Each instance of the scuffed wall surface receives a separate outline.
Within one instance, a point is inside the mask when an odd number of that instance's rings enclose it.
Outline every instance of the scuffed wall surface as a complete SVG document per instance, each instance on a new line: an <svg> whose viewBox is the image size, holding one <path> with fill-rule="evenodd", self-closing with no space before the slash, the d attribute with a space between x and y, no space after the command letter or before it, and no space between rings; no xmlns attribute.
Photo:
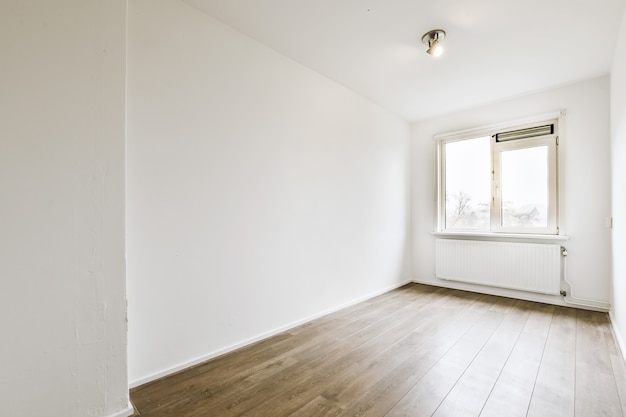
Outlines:
<svg viewBox="0 0 626 417"><path fill-rule="evenodd" d="M52 1L27 0L0 2L0 76L2 87L0 97L0 345L0 415L16 417L75 417L116 415L128 407L124 239L125 36L126 24L126 2L122 0L95 1L73 0Z"/></svg>

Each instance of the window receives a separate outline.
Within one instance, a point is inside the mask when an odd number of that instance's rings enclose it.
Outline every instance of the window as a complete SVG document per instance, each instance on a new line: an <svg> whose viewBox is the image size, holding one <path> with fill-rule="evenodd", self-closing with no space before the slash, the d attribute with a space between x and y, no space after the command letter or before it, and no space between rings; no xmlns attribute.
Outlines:
<svg viewBox="0 0 626 417"><path fill-rule="evenodd" d="M541 123L496 129L483 129L461 134L454 134L438 137L439 168L438 172L439 194L439 231L457 232L558 234L557 213L557 149L558 145L557 120L548 120Z"/></svg>

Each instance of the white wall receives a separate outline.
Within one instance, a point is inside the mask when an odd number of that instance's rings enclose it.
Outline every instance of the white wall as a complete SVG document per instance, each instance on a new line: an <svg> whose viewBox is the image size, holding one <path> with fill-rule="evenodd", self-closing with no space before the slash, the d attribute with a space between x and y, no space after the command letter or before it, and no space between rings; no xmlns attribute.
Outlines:
<svg viewBox="0 0 626 417"><path fill-rule="evenodd" d="M386 290L409 280L408 254L409 182L409 124L344 88L282 56L179 1L130 0L129 7L128 110L128 206L129 363L131 384L137 384L321 313Z"/></svg>
<svg viewBox="0 0 626 417"><path fill-rule="evenodd" d="M434 261L435 239L431 234L436 228L435 142L432 135L516 120L566 109L567 113L560 128L560 151L561 232L570 236L570 240L562 243L568 249L567 266L568 279L573 285L573 296L587 300L598 307L607 306L611 300L610 269L610 231L605 224L605 219L611 214L609 152L609 80L607 76L552 90L525 96L419 122L413 125L412 138L412 214L413 218L412 273L416 281L445 285L451 283L436 278ZM561 297L536 297L548 301L559 303Z"/></svg>
<svg viewBox="0 0 626 417"><path fill-rule="evenodd" d="M623 17L611 73L611 145L612 187L612 210L614 222L612 237L613 249L612 253L613 279L613 298L614 308L612 314L614 326L622 347L622 353L626 356L626 217L626 77L626 10Z"/></svg>
<svg viewBox="0 0 626 417"><path fill-rule="evenodd" d="M126 360L126 320L124 244L125 26L126 4L124 0L67 0L53 1L30 0L0 2L0 196L0 390L0 416L22 416L73 417L127 415L128 395Z"/></svg>

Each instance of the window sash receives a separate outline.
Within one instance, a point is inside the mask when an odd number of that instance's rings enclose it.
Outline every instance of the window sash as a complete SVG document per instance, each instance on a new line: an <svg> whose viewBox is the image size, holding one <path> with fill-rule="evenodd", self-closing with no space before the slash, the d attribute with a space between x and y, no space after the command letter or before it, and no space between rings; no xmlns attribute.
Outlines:
<svg viewBox="0 0 626 417"><path fill-rule="evenodd" d="M558 208L557 205L557 197L558 193L557 184L557 160L556 156L557 148L557 135L549 135L543 137L515 140L503 142L493 142L492 146L493 168L491 222L491 232L518 233L551 234L558 234L557 217ZM537 147L547 147L547 190L548 194L547 209L547 218L546 227L509 227L503 226L502 175L501 157L503 152L536 148Z"/></svg>

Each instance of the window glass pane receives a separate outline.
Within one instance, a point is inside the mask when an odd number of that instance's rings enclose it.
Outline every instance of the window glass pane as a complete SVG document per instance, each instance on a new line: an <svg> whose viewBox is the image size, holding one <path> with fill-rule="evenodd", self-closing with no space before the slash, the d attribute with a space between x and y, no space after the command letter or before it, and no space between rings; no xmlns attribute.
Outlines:
<svg viewBox="0 0 626 417"><path fill-rule="evenodd" d="M548 191L548 146L543 146L501 152L501 190L502 212L502 227L509 228L547 228Z"/></svg>
<svg viewBox="0 0 626 417"><path fill-rule="evenodd" d="M483 137L474 139L445 143L445 150L445 229L490 230L490 200L491 178L490 137Z"/></svg>

